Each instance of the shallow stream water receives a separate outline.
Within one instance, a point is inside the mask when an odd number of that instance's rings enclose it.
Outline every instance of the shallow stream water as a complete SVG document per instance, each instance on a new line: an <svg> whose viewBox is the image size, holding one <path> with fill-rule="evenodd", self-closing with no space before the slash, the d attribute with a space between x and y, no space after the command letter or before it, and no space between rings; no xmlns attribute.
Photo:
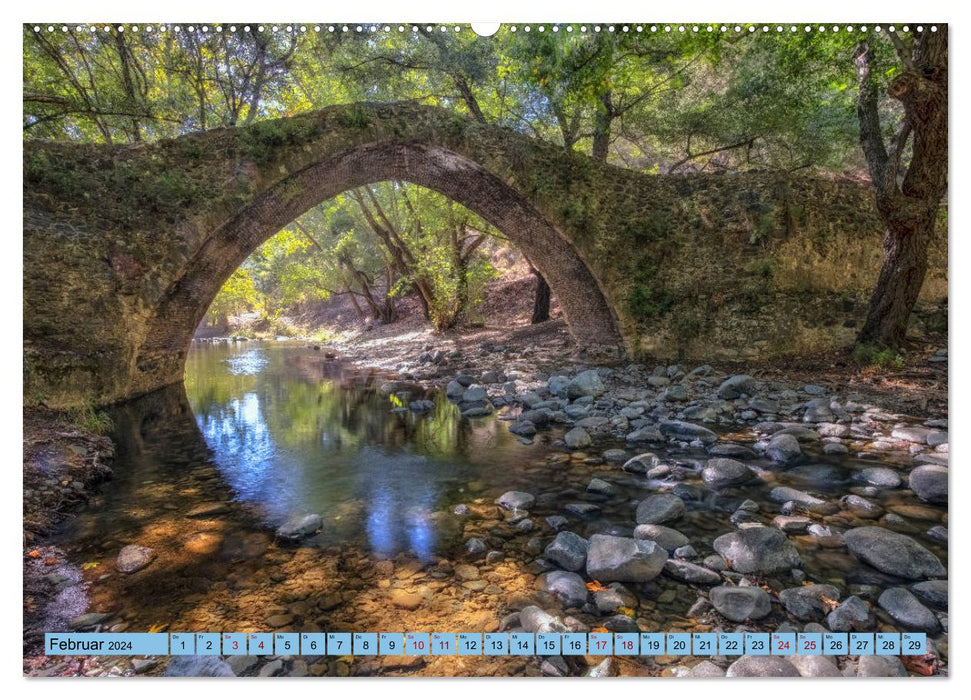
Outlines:
<svg viewBox="0 0 971 700"><path fill-rule="evenodd" d="M537 556L554 535L544 518L565 515L570 529L585 537L599 532L631 536L635 501L675 485L627 473L599 458L604 449L622 447L632 456L639 451L617 440L602 440L581 454L552 444L563 430L544 431L530 444L513 435L498 415L467 419L443 395L433 394L434 408L418 414L378 391L388 375L346 368L299 343L250 343L194 344L188 358L185 383L119 407L114 415L119 446L113 478L55 540L84 571L92 610L111 612L129 631L260 631L271 629L350 631L492 631L518 598L534 594ZM880 461L817 455L805 444L809 466L782 471L757 458L744 461L762 468L752 485L712 492L701 484L700 471L707 456L701 450L654 451L681 472L677 491L689 510L675 527L686 535L700 558L712 553L711 540L735 529L729 517L745 498L757 502L770 519L780 506L767 500L772 486L793 486L830 500L861 490L856 471L879 465L894 468L906 457L890 451ZM699 595L697 588L664 577L630 589L636 597L629 614L644 631L705 628L687 612ZM808 581L887 586L894 581L859 562L842 547L828 547L813 537L793 535ZM943 521L947 509L921 503L908 491L888 489L866 498L906 518L893 529L909 534L947 563L946 547L925 536L928 528ZM442 674L503 674L529 672L523 659L448 662L422 660L423 672ZM321 532L297 544L280 541L274 531L291 516L311 513L322 515ZM535 495L531 530L494 506L495 498L512 489ZM326 674L395 672L385 660L322 660L308 672ZM130 577L114 571L118 550L129 543L153 548L157 559ZM843 528L875 523L843 511L824 520ZM468 557L465 544L471 537L482 539L493 553L488 559ZM612 495L590 493L586 487L594 476L613 484ZM785 620L777 613L763 622L767 630ZM595 505L596 509L579 518L575 504ZM755 435L741 432L733 441L751 444ZM602 621L591 615L580 619L592 628ZM455 514L458 505L468 506L468 514Z"/></svg>

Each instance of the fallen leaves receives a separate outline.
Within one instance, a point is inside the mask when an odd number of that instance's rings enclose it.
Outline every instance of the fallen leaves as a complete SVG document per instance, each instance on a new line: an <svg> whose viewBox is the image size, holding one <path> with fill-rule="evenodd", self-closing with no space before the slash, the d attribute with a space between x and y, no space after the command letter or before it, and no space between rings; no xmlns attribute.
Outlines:
<svg viewBox="0 0 971 700"><path fill-rule="evenodd" d="M593 592L599 592L608 590L607 587L603 586L599 581L595 580L585 584L588 591Z"/></svg>
<svg viewBox="0 0 971 700"><path fill-rule="evenodd" d="M902 657L905 668L910 672L925 676L933 676L938 665L938 661L934 655L928 654L929 655L919 656Z"/></svg>

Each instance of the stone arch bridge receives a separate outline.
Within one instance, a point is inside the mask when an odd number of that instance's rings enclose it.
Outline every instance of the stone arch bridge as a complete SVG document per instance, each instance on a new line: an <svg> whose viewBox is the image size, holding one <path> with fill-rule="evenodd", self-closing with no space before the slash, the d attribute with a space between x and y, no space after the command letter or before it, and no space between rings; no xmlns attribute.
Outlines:
<svg viewBox="0 0 971 700"><path fill-rule="evenodd" d="M880 227L866 186L772 173L714 176L652 176L606 165L510 130L476 123L447 110L409 103L345 105L234 129L218 129L146 145L114 146L29 142L24 143L24 302L25 400L61 406L118 402L182 380L190 338L221 285L257 246L307 209L350 188L385 180L404 180L439 191L489 220L527 254L548 281L579 347L636 356L711 356L716 349L729 355L765 335L769 344L779 331L760 309L779 290L761 288L789 274L776 264L794 251L816 258L805 264L845 264L845 255L857 256L862 278L837 293L865 291L879 258Z"/></svg>

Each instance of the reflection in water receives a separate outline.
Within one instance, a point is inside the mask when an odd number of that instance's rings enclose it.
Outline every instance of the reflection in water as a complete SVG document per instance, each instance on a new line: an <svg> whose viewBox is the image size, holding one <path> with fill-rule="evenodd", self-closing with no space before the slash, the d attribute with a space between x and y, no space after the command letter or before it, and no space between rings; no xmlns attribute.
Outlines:
<svg viewBox="0 0 971 700"><path fill-rule="evenodd" d="M423 558L431 558L439 546L448 544L444 514L469 482L482 479L499 458L521 459L535 448L525 447L492 418L473 422L462 418L450 403L440 399L429 413L419 415L399 410L376 390L385 377L371 372L348 372L309 349L283 343L244 349L234 344L194 346L188 360L185 386L201 435L235 500L253 507L273 527L295 515L314 512L324 517L324 530L316 540L322 544L364 539L373 552L388 555L407 550Z"/></svg>

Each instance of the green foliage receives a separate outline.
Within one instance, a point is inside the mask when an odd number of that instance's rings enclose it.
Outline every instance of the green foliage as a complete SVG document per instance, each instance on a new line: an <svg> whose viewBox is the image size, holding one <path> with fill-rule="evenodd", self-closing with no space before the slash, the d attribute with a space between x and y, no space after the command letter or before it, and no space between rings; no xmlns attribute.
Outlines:
<svg viewBox="0 0 971 700"><path fill-rule="evenodd" d="M858 38L843 32L781 34L743 32L501 32L486 40L467 32L340 33L281 31L272 33L188 32L35 32L27 25L23 34L24 76L24 133L26 138L123 143L153 140L223 126L248 126L240 138L245 156L261 164L279 147L297 145L313 135L314 122L267 122L335 104L413 100L440 105L472 120L506 126L572 150L596 154L599 158L647 172L726 171L756 168L814 169L833 172L862 169L854 104L857 90L852 51ZM883 90L900 63L889 40L874 36L875 69ZM340 113L340 127L365 130L372 123L367 107ZM899 106L890 101L881 106L889 138L900 122ZM469 119L448 122L458 138L469 128Z"/></svg>
<svg viewBox="0 0 971 700"><path fill-rule="evenodd" d="M891 348L883 347L867 344L859 344L854 347L852 355L854 361L862 366L885 369L902 369L905 363L905 358L897 351Z"/></svg>
<svg viewBox="0 0 971 700"><path fill-rule="evenodd" d="M111 419L105 412L97 410L92 404L87 403L68 411L68 418L72 425L80 431L102 435L107 434L113 427L113 423Z"/></svg>
<svg viewBox="0 0 971 700"><path fill-rule="evenodd" d="M291 119L281 119L269 121L259 122L241 132L240 137L240 144L243 156L257 164L265 164L280 154L278 149L303 144L313 138L318 131L318 127L313 123L307 120Z"/></svg>
<svg viewBox="0 0 971 700"><path fill-rule="evenodd" d="M641 264L637 267L633 276L633 283L628 294L627 301L628 311L638 320L644 322L656 319L670 311L674 304L674 300L659 281L658 269L654 266Z"/></svg>
<svg viewBox="0 0 971 700"><path fill-rule="evenodd" d="M370 115L363 107L355 107L341 112L340 113L337 120L340 126L345 128L360 129L362 130L367 128L372 124Z"/></svg>
<svg viewBox="0 0 971 700"><path fill-rule="evenodd" d="M219 325L226 324L230 316L234 316L259 307L260 303L251 273L247 268L238 268L223 285L207 311L206 320L211 325Z"/></svg>

